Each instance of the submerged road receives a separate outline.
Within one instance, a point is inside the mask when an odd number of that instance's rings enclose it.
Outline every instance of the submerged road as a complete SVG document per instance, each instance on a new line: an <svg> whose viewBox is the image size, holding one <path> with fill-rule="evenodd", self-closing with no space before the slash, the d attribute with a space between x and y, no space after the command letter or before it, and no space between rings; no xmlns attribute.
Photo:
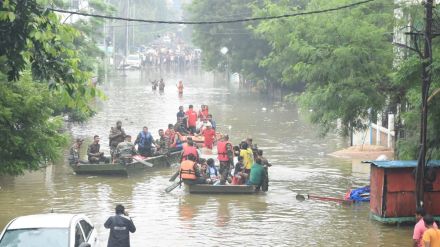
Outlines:
<svg viewBox="0 0 440 247"><path fill-rule="evenodd" d="M132 246L347 246L407 246L411 245L412 227L385 226L369 219L369 205L360 203L350 206L341 205L335 202L308 200L299 203L295 197L297 193L336 197L342 197L349 188L368 185L369 168L364 165L348 160L336 159L325 155L344 147L344 141L335 136L319 139L316 127L308 124L298 113L298 109L294 106L268 100L261 96L233 92L225 87L210 74L195 70L184 73L141 71L129 71L126 77L117 74L109 76L109 82L100 86L109 99L95 104L100 111L87 123L69 126L74 137L91 137L96 134L101 136L101 147L108 153L108 132L117 120L122 120L126 133L134 136L146 125L156 138L157 130L175 122L178 106L192 104L198 109L201 104L207 104L216 121L219 130L230 135L232 143L236 144L242 139L251 135L273 165L270 169L270 185L268 193L256 195L189 195L181 187L168 194L163 191L171 183L167 181L174 171L170 168L129 177L76 176L65 162L47 168L40 172L29 173L19 177L0 177L0 228L16 216L51 211L84 213L92 219L99 232L102 245L106 246L108 231L102 226L108 216L113 215L115 203L125 204L137 227L137 232L131 235ZM152 91L149 81L163 77L167 84L163 94ZM176 84L182 78L185 88L182 98L177 95Z"/></svg>

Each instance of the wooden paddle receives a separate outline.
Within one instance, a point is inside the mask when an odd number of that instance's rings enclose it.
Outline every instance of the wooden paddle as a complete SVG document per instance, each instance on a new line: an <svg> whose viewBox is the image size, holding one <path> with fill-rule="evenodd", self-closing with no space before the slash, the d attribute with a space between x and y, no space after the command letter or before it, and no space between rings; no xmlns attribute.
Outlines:
<svg viewBox="0 0 440 247"><path fill-rule="evenodd" d="M174 182L175 180L179 175L180 170L177 170L171 177L169 180L170 182Z"/></svg>
<svg viewBox="0 0 440 247"><path fill-rule="evenodd" d="M299 194L298 195L297 193L296 198L299 201L303 201L307 198L308 199L312 199L324 201L329 201L338 202L343 204L347 204L349 205L353 203L355 201L342 199L340 198L328 197L316 196L307 194L306 196Z"/></svg>
<svg viewBox="0 0 440 247"><path fill-rule="evenodd" d="M137 156L136 155L132 157L133 159L145 165L146 166L151 167L149 168L153 167L153 164L150 163L145 161Z"/></svg>
<svg viewBox="0 0 440 247"><path fill-rule="evenodd" d="M165 189L165 192L169 193L170 192L180 185L182 182L183 181L179 181L175 182L171 185Z"/></svg>

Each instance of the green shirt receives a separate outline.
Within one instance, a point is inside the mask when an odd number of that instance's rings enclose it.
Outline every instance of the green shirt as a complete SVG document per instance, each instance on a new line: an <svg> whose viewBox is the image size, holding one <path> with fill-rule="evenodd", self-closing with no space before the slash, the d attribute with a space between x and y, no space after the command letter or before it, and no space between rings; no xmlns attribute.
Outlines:
<svg viewBox="0 0 440 247"><path fill-rule="evenodd" d="M250 184L255 185L261 185L263 181L263 179L265 175L264 169L262 165L257 163L254 163L251 168L250 175L250 181L249 179Z"/></svg>

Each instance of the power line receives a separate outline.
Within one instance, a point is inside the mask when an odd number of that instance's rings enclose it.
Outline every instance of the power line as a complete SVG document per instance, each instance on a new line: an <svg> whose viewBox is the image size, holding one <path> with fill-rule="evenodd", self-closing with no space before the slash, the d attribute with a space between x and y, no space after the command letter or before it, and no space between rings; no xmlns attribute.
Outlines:
<svg viewBox="0 0 440 247"><path fill-rule="evenodd" d="M299 16L315 14L330 12L349 8L375 1L376 0L366 0L354 3L337 7L327 9L304 12L294 13L281 15L261 17L257 17L238 19L227 20L209 21L175 21L153 20L143 19L129 18L109 16L103 15L84 13L78 12L59 9L47 8L55 12L71 14L93 17L108 19L117 20L129 21L136 22L155 23L162 24L181 24L196 25L211 24L232 23L247 22L252 21L265 20L278 19Z"/></svg>

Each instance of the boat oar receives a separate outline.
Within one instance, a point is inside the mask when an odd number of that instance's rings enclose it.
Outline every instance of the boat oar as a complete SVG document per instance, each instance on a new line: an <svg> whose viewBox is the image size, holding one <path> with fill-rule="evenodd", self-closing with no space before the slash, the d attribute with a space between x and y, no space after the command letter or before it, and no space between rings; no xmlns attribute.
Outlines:
<svg viewBox="0 0 440 247"><path fill-rule="evenodd" d="M311 195L307 194L306 196L299 194L298 195L297 193L296 198L298 201L303 201L307 198L308 199L312 199L324 201L329 201L338 202L344 204L351 204L354 202L351 200L347 200L339 198L331 197L326 197Z"/></svg>
<svg viewBox="0 0 440 247"><path fill-rule="evenodd" d="M183 181L179 181L175 182L171 185L165 189L165 192L169 193L170 192L180 185L182 182Z"/></svg>
<svg viewBox="0 0 440 247"><path fill-rule="evenodd" d="M153 164L150 163L145 161L137 156L133 156L132 158L137 161L145 165L145 166L152 167L153 167Z"/></svg>
<svg viewBox="0 0 440 247"><path fill-rule="evenodd" d="M181 171L177 170L171 177L169 180L170 182L174 182L177 177L179 176L179 172Z"/></svg>

